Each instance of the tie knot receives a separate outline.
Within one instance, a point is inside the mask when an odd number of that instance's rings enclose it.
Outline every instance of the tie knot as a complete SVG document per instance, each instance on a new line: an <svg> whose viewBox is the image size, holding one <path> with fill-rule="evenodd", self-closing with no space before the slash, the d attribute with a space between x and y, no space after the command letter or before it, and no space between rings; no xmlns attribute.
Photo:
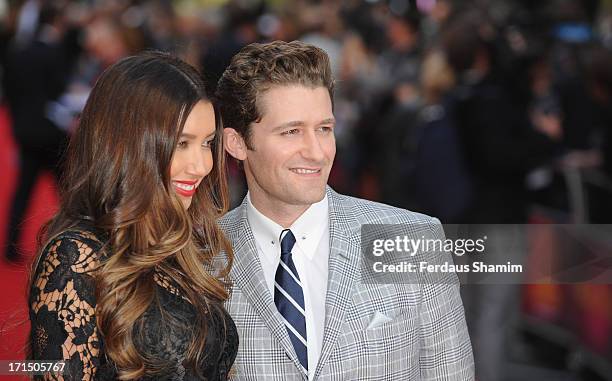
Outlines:
<svg viewBox="0 0 612 381"><path fill-rule="evenodd" d="M290 229L285 229L281 234L282 239L281 240L281 255L291 254L292 249L296 241L294 236ZM286 232L286 234L282 235Z"/></svg>

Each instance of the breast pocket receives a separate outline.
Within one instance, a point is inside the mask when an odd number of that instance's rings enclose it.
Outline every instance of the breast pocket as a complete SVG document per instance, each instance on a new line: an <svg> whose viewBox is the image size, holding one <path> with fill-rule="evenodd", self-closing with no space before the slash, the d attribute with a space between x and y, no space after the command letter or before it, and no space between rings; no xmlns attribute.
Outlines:
<svg viewBox="0 0 612 381"><path fill-rule="evenodd" d="M347 330L351 330L351 335L354 341L358 357L375 357L392 355L396 352L409 349L418 343L418 305L420 298L420 290L416 287L404 287L404 285L362 285L361 290L353 295L351 307L347 316Z"/></svg>
<svg viewBox="0 0 612 381"><path fill-rule="evenodd" d="M418 319L416 314L416 310L394 310L395 314L390 320L372 327L365 327L363 339L367 349L372 352L378 352L383 351L387 353L404 348L409 347L415 342L418 335Z"/></svg>
<svg viewBox="0 0 612 381"><path fill-rule="evenodd" d="M352 304L348 311L347 318L347 322L355 328L360 327L365 330L374 321L373 327L381 325L376 323L377 314L395 320L401 317L405 318L415 314L418 309L418 305L420 300L420 290L417 285L376 285L362 284L357 287L358 291L355 292L352 297ZM387 322L391 323L391 319Z"/></svg>

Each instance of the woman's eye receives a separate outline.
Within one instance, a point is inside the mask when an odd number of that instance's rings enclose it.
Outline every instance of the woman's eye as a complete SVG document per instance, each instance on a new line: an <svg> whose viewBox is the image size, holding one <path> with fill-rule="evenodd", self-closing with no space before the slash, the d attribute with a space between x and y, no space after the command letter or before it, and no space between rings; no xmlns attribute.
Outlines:
<svg viewBox="0 0 612 381"><path fill-rule="evenodd" d="M177 145L178 148L186 148L188 144L188 142L186 141L179 141Z"/></svg>
<svg viewBox="0 0 612 381"><path fill-rule="evenodd" d="M203 147L209 148L212 147L212 146L214 142L214 137L213 139L205 141L203 144Z"/></svg>

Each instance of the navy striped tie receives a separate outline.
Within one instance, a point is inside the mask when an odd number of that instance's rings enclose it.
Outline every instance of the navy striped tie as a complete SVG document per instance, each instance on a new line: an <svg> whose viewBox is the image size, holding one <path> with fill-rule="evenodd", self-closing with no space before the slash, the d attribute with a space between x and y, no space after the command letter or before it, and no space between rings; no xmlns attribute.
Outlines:
<svg viewBox="0 0 612 381"><path fill-rule="evenodd" d="M299 360L307 373L308 369L307 342L307 337L305 317L305 307L302 286L299 276L292 259L292 255L291 251L296 241L294 236L288 228L281 232L281 259L275 275L275 281L274 300L278 310L283 317L290 338Z"/></svg>

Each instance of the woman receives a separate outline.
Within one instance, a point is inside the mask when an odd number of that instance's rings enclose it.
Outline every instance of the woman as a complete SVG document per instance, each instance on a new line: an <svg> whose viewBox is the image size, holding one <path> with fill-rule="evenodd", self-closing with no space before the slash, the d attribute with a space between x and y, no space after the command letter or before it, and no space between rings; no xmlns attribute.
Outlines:
<svg viewBox="0 0 612 381"><path fill-rule="evenodd" d="M104 72L93 89L69 147L59 212L46 226L47 243L34 264L29 300L31 327L31 358L38 360L65 360L64 375L56 378L80 380L134 379L213 380L226 379L236 354L238 342L236 327L221 304L228 297L226 279L232 257L231 248L214 221L227 209L227 194L220 126L199 74L184 62L163 53L147 53L122 60ZM212 259L223 250L226 267L216 271Z"/></svg>

